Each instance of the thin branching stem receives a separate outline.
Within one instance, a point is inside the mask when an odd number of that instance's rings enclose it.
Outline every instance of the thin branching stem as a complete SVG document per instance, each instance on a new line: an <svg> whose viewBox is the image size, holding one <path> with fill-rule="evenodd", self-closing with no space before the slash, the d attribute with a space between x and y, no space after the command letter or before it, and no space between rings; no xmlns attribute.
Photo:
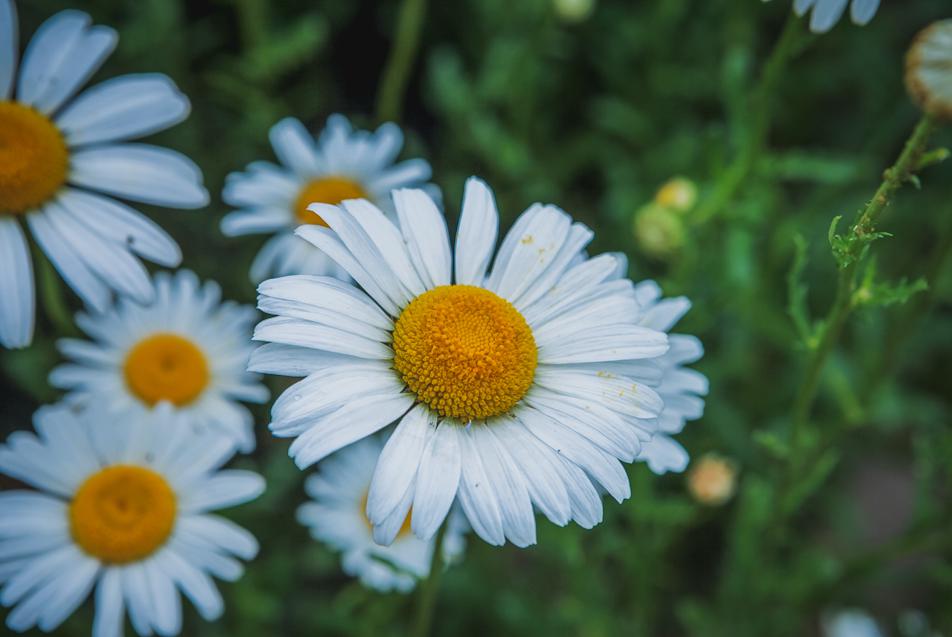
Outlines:
<svg viewBox="0 0 952 637"><path fill-rule="evenodd" d="M916 126L895 163L884 172L882 182L873 197L862 211L849 232L849 241L844 243L844 253L839 257L841 265L837 281L836 297L823 323L822 336L816 348L812 350L806 369L805 375L794 404L794 420L791 438L792 445L796 446L801 431L810 414L817 392L825 365L839 338L846 320L853 308L853 300L856 283L856 273L865 250L869 244L865 240L874 235L878 221L895 193L915 173L935 126L935 121L925 114Z"/></svg>

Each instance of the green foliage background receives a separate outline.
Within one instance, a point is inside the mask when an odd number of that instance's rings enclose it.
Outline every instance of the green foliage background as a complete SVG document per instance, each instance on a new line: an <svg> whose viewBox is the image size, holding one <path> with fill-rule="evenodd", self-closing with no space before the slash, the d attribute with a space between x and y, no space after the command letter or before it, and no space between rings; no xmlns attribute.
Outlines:
<svg viewBox="0 0 952 637"><path fill-rule="evenodd" d="M860 29L845 20L827 36L808 36L801 21L798 52L780 71L764 102L773 114L766 142L726 206L706 223L686 215L684 246L664 259L646 257L632 234L632 218L668 177L680 174L699 182L702 204L728 179L729 167L758 126L757 81L791 8L789 0L597 0L592 13L578 22L565 19L549 0L430 2L401 117L409 139L405 155L429 158L453 228L465 176L479 174L495 188L505 225L534 200L556 203L596 229L593 251L622 250L629 254L633 279L658 278L668 294L688 294L695 306L678 330L699 335L708 349L699 367L712 380L706 415L679 438L695 458L710 450L734 459L740 470L738 495L723 507L703 507L688 497L683 475L653 476L643 464L630 467L634 496L621 506L608 501L604 523L590 531L541 523L537 547L494 549L471 537L465 560L444 577L435 626L438 635L814 635L825 612L848 605L868 608L896 635L927 635L898 620L905 609L922 609L933 627L952 634L952 511L948 505L952 478L952 283L947 255L952 234L952 161L921 171L921 189L905 186L890 206L879 228L895 235L871 245L877 267L867 302L852 314L823 374L816 406L796 445L789 444L791 412L810 350L788 312L792 286L814 318L824 316L833 299L837 269L826 234L834 216L844 215L843 230L870 198L920 115L902 89L903 54L913 35L932 20L952 17L947 0L887 0L871 25ZM253 303L247 267L264 238L225 239L217 226L226 209L219 196L224 176L257 158L271 159L267 129L284 115L298 116L316 131L333 111L372 127L377 86L392 42L400 3L285 0L33 0L19 3L22 40L55 11L73 6L120 30L120 46L98 77L145 70L167 72L193 100L191 118L155 140L188 153L202 168L214 202L201 212L149 211L182 244L185 266L222 283L227 297ZM337 555L312 541L293 519L304 477L286 457L287 442L270 439L261 408L258 452L235 463L260 470L270 482L266 496L232 514L261 541L262 551L238 583L222 585L228 609L222 621L206 625L189 609L185 634L206 636L405 635L412 616L413 597L371 593L340 573ZM41 306L35 344L22 352L1 352L0 432L26 428L35 406L58 398L45 379L57 361L56 329ZM902 304L888 283L921 278L929 287ZM60 630L65 635L89 634L91 603ZM952 144L947 128L933 142ZM79 301L66 295L71 313Z"/></svg>

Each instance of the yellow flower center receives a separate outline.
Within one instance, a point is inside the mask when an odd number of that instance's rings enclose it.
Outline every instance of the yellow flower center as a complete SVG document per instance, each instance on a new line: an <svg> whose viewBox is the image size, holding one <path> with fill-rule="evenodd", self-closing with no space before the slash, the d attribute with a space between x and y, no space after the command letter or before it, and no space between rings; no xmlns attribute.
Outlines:
<svg viewBox="0 0 952 637"><path fill-rule="evenodd" d="M149 556L165 543L174 528L177 509L175 494L162 476L147 468L129 465L113 465L92 475L81 485L69 507L70 532L74 540L86 553L107 563L119 564L137 561Z"/></svg>
<svg viewBox="0 0 952 637"><path fill-rule="evenodd" d="M210 377L207 361L202 351L190 341L178 335L169 333L157 333L139 342L129 352L124 365L124 373L127 386L139 399L151 406L164 400L179 406L187 405L197 398L208 384Z"/></svg>
<svg viewBox="0 0 952 637"><path fill-rule="evenodd" d="M50 119L32 108L12 101L0 101L0 213L21 214L39 206L53 197L66 181L68 165L68 150L62 134Z"/></svg>
<svg viewBox="0 0 952 637"><path fill-rule="evenodd" d="M439 414L466 422L485 419L506 413L525 395L532 383L537 362L537 350L532 331L522 315L506 300L485 289L466 285L448 285L432 289L414 299L399 315L393 334L394 367L417 398Z"/></svg>
<svg viewBox="0 0 952 637"><path fill-rule="evenodd" d="M408 535L411 531L412 517L412 507L408 512L408 513L402 525L397 534L396 538L399 539ZM373 526L366 514L367 504L369 492L365 492L360 503L360 512L365 523L369 530L373 531Z"/></svg>
<svg viewBox="0 0 952 637"><path fill-rule="evenodd" d="M313 203L320 203L336 205L345 200L367 198L368 196L361 185L350 179L337 176L329 176L312 180L302 188L295 202L295 211L298 222L305 224L328 225L321 217L306 208Z"/></svg>

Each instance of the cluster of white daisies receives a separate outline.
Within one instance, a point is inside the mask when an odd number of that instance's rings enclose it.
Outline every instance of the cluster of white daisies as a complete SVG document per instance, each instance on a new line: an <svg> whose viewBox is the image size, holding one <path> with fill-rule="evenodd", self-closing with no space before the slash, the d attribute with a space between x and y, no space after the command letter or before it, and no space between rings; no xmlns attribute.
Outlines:
<svg viewBox="0 0 952 637"><path fill-rule="evenodd" d="M222 233L272 235L251 267L262 311L272 316L255 327L256 309L222 301L219 287L186 270L149 275L141 260L174 269L182 259L176 241L125 201L175 208L201 208L209 201L198 166L176 151L131 141L172 126L187 117L190 103L166 75L127 74L79 91L116 45L117 33L75 10L58 13L39 28L20 58L15 4L0 2L0 345L25 348L32 341L35 305L32 252L48 260L88 308L75 319L87 338L58 341L65 362L52 371L50 383L66 392L63 402L36 412L33 432L15 432L0 449L0 471L24 486L0 491L0 595L8 628L53 630L91 595L95 601L94 636L122 635L126 615L139 635L180 633L182 593L208 621L221 615L224 603L212 578L234 581L259 548L253 535L213 511L247 502L264 492L264 479L250 471L221 469L234 455L255 449L254 417L243 403L265 403L270 396L258 373L301 377L273 403L272 435L292 439L290 454L302 469L318 464L297 517L314 535L342 552L342 568L375 589L407 591L428 572L436 549L445 560L460 556L468 529L492 545L535 543L537 512L558 525L594 526L602 520L604 493L621 502L631 494L624 463L643 461L656 473L685 470L689 455L672 437L702 413L708 380L687 366L704 353L696 337L668 333L690 307L686 298L664 299L654 282L631 283L623 254L587 255L592 232L556 206L535 204L522 213L497 247L499 220L493 192L476 177L467 181L454 248L424 159L395 162L403 144L401 129L388 123L373 132L355 131L344 117L333 115L315 140L298 120L284 119L270 131L278 163L258 161L229 177L222 198L237 209L222 220ZM838 3L819 0L814 16Z"/></svg>

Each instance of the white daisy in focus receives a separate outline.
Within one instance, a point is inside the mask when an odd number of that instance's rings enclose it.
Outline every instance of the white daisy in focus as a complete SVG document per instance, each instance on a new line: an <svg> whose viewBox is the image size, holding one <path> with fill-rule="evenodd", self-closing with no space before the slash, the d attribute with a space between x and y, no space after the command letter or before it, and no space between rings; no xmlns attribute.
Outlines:
<svg viewBox="0 0 952 637"><path fill-rule="evenodd" d="M853 23L862 26L868 24L876 14L880 4L880 0L794 0L793 9L797 16L802 16L809 12L811 13L809 26L811 31L815 33L825 33L832 29L840 20L848 5L850 10L850 17Z"/></svg>
<svg viewBox="0 0 952 637"><path fill-rule="evenodd" d="M355 130L343 115L330 115L322 133L315 139L298 119L285 118L271 128L270 141L281 166L264 160L251 163L244 172L234 172L227 177L222 197L226 203L239 209L225 216L221 224L222 232L228 236L252 234L273 234L256 257L251 267L251 279L257 283L270 276L293 274L316 274L348 279L347 272L326 255L292 234L295 228L303 224L327 225L322 218L307 209L311 203L337 204L348 199L366 199L389 212L390 191L397 188L422 186L432 176L429 164L423 158L394 163L403 145L403 132L394 123L385 123L374 132Z"/></svg>
<svg viewBox="0 0 952 637"><path fill-rule="evenodd" d="M159 74L129 74L102 82L73 97L103 62L118 42L114 29L92 25L88 14L71 10L60 12L41 25L27 47L17 75L18 30L13 0L0 0L0 298L0 346L11 348L28 346L32 340L35 310L33 270L23 223L68 285L91 308L102 311L109 303L113 292L148 303L153 288L139 257L165 266L177 266L182 257L176 242L148 218L112 197L175 208L199 208L209 202L199 168L184 155L168 149L127 141L169 128L187 117L190 103L167 76Z"/></svg>
<svg viewBox="0 0 952 637"><path fill-rule="evenodd" d="M52 632L91 594L95 599L94 637L121 637L126 611L138 635L178 635L182 622L180 592L190 599L205 620L214 620L223 613L223 601L211 577L234 582L244 571L239 559L253 559L259 547L254 537L243 528L210 512L252 500L264 491L264 480L252 471L218 470L233 454L228 441L220 436L198 435L178 421L167 407L155 411L153 420L133 422L104 419L90 412L78 414L63 406L41 408L34 416L36 433L15 432L0 449L0 471L36 489L0 491L0 604L13 608L6 617L7 626L18 633L34 627Z"/></svg>
<svg viewBox="0 0 952 637"><path fill-rule="evenodd" d="M704 399L709 387L708 379L702 373L684 366L699 360L703 355L703 346L696 336L678 334L669 334L669 351L656 360L662 374L657 390L664 404L658 423L658 433L642 445L638 460L646 462L650 470L657 474L685 471L689 458L687 451L672 437L682 431L687 421L701 419L704 409ZM667 333L690 309L691 303L685 296L663 299L660 287L653 281L644 281L636 285L635 291L642 309L638 324Z"/></svg>
<svg viewBox="0 0 952 637"><path fill-rule="evenodd" d="M656 429L663 401L651 386L662 379L656 361L669 350L665 333L637 324L641 310L632 282L618 278L619 258L610 254L588 259L583 252L593 233L555 206L535 204L521 215L500 245L492 270L487 274L497 237L498 217L492 191L475 177L467 182L453 261L445 218L422 190L393 191L399 227L368 201L345 201L341 206L311 205L330 227L302 226L296 232L337 261L363 289L327 277L293 276L266 281L259 288L259 308L276 316L257 325L254 339L269 342L252 355L251 370L305 378L279 396L273 407L271 430L278 437L295 437L289 452L302 468L398 420L377 464L368 497L368 514L378 544L393 542L412 505L412 530L420 539L431 539L457 499L476 534L491 544L531 545L536 538L534 507L559 526L573 520L588 529L602 520L602 504L595 482L619 502L630 496L630 485L621 461L632 462Z"/></svg>
<svg viewBox="0 0 952 637"><path fill-rule="evenodd" d="M420 578L424 578L429 572L435 541L423 541L410 532L412 511L401 523L391 546L382 546L373 541L372 526L366 514L368 495L376 463L383 447L383 441L378 436L371 436L341 450L319 464L317 473L306 480L305 489L313 500L302 505L297 512L298 521L309 528L313 537L330 545L342 553L342 568L348 574L359 578L364 585L382 592L392 591L409 592ZM462 520L452 514L442 548L444 562L452 561L460 555L464 546Z"/></svg>
<svg viewBox="0 0 952 637"><path fill-rule="evenodd" d="M51 385L70 391L65 400L73 404L99 406L115 420L136 421L160 403L169 402L194 428L214 430L228 439L244 453L255 448L253 415L240 401L264 403L270 394L258 375L247 372L247 363L254 346L249 339L256 314L253 307L222 300L220 287L211 280L201 284L193 272L181 270L172 275L161 271L154 276L154 302L142 305L124 298L102 313L77 314L77 324L92 340L60 339L58 348L71 362L55 368L49 377Z"/></svg>
<svg viewBox="0 0 952 637"><path fill-rule="evenodd" d="M916 37L906 56L905 73L905 80L908 91L924 111L942 120L952 121L952 18L935 22L921 31Z"/></svg>

